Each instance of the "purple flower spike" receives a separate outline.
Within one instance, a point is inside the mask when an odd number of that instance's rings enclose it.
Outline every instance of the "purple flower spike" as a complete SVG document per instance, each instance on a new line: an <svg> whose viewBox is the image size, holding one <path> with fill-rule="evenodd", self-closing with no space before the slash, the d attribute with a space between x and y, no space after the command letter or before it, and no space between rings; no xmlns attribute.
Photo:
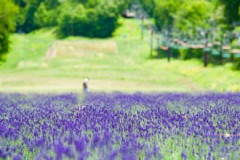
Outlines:
<svg viewBox="0 0 240 160"><path fill-rule="evenodd" d="M22 160L21 156L17 155L13 157L13 160Z"/></svg>

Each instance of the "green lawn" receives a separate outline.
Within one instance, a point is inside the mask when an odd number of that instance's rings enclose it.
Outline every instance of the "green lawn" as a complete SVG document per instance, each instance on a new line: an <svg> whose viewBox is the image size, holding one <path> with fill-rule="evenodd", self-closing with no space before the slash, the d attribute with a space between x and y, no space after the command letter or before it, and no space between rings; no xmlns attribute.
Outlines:
<svg viewBox="0 0 240 160"><path fill-rule="evenodd" d="M89 87L93 91L104 91L108 92L113 91L136 92L136 91L151 92L157 91L164 92L194 92L217 91L240 91L240 83L237 82L240 78L240 71L232 71L230 65L202 67L202 62L197 60L181 61L183 60L174 60L168 63L166 59L149 59L150 49L146 41L139 40L141 36L138 24L135 20L121 19L122 26L115 32L113 38L103 39L92 39L80 37L72 37L62 40L57 40L54 35L54 29L50 30L48 29L42 30L26 35L15 34L11 36L12 46L11 52L8 55L8 61L1 66L0 73L0 92L82 92L82 82L85 77L90 77ZM55 53L53 57L48 54ZM149 35L146 31L145 36Z"/></svg>

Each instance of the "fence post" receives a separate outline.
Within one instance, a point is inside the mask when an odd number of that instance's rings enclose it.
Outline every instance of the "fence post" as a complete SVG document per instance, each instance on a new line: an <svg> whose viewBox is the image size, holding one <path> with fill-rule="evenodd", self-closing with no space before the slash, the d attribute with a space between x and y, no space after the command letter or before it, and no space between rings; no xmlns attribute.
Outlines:
<svg viewBox="0 0 240 160"><path fill-rule="evenodd" d="M205 32L205 45L204 56L203 60L204 62L204 67L207 67L208 63L208 53L207 49L208 45L208 36L209 32L207 32L209 31Z"/></svg>
<svg viewBox="0 0 240 160"><path fill-rule="evenodd" d="M155 30L151 29L151 33L149 34L151 34L150 47L150 57L154 56L153 55L152 53L153 51L153 39L154 31Z"/></svg>
<svg viewBox="0 0 240 160"><path fill-rule="evenodd" d="M157 37L157 57L160 58L160 38L158 34Z"/></svg>
<svg viewBox="0 0 240 160"><path fill-rule="evenodd" d="M172 61L171 60L171 53L172 55L171 51L170 46L171 48L170 44L171 40L171 30L169 27L167 37L167 46L168 48L167 52L168 58L168 62Z"/></svg>
<svg viewBox="0 0 240 160"><path fill-rule="evenodd" d="M142 15L141 18L141 40L144 40L144 15Z"/></svg>

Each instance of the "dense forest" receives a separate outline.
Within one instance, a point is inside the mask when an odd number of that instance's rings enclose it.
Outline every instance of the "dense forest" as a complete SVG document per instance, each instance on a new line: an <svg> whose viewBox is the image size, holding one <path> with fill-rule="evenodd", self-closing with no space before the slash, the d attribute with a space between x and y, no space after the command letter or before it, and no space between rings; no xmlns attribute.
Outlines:
<svg viewBox="0 0 240 160"><path fill-rule="evenodd" d="M17 29L26 32L30 32L36 29L47 27L58 26L58 32L61 36L78 35L92 37L107 37L112 35L110 34L114 31L118 24L118 19L119 15L123 10L129 6L129 0L113 0L109 1L105 0L66 0L68 1L60 0L14 0L16 4L20 7L20 13L17 17Z"/></svg>
<svg viewBox="0 0 240 160"><path fill-rule="evenodd" d="M224 0L140 0L144 8L148 13L150 15L155 18L157 24L160 29L169 27L176 28L182 30L186 30L198 27L209 27L210 21L216 25L220 26L224 29L232 29L233 24L239 21L239 12L240 0L230 0L232 1Z"/></svg>
<svg viewBox="0 0 240 160"><path fill-rule="evenodd" d="M170 0L89 0L0 0L0 55L2 55L8 51L9 45L8 38L10 33L14 31L28 33L37 29L49 27L57 27L57 32L59 37L65 37L71 35L93 37L98 37L102 38L111 36L114 31L118 26L118 20L122 12L128 8L132 2L139 2L149 15L155 19L155 22L159 29L172 28L183 32L191 30L194 32L196 28L207 29L211 27L219 28L222 30L232 30L234 25L239 22L239 12L240 0Z"/></svg>

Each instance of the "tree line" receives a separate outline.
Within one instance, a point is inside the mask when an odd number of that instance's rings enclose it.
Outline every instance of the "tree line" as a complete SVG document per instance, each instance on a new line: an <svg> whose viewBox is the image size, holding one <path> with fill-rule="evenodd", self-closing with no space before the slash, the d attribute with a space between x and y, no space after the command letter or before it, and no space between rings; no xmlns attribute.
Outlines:
<svg viewBox="0 0 240 160"><path fill-rule="evenodd" d="M130 4L131 0L63 0L0 0L0 53L1 57L8 51L9 47L9 34L14 31L28 33L40 28L53 27L57 27L57 34L60 38L73 35L76 36L99 37L100 38L110 37L114 31L119 25L118 23L118 19L120 15Z"/></svg>
<svg viewBox="0 0 240 160"><path fill-rule="evenodd" d="M230 0L232 1L226 0L139 0L144 8L148 13L150 15L154 18L159 29L169 28L177 29L181 31L188 31L194 28L198 28L207 29L213 25L217 25L224 29L233 29L233 24L239 21L240 9L240 0Z"/></svg>
<svg viewBox="0 0 240 160"><path fill-rule="evenodd" d="M160 30L169 27L180 30L182 32L188 31L195 27L206 29L212 26L213 21L223 28L231 29L233 23L239 21L239 12L240 0L158 0L0 0L0 59L9 49L9 34L15 31L28 33L37 29L48 27L56 27L59 37L65 37L71 35L93 37L98 37L102 38L111 36L113 32L118 26L118 19L120 15L132 2L137 1L141 3L145 10L154 18L157 25Z"/></svg>
<svg viewBox="0 0 240 160"><path fill-rule="evenodd" d="M130 0L72 0L14 0L16 4L20 7L20 12L18 17L17 15L17 29L26 32L30 32L36 29L46 27L50 27L57 26L59 35L61 36L78 35L92 37L109 37L118 25L118 18L120 14L129 4Z"/></svg>

